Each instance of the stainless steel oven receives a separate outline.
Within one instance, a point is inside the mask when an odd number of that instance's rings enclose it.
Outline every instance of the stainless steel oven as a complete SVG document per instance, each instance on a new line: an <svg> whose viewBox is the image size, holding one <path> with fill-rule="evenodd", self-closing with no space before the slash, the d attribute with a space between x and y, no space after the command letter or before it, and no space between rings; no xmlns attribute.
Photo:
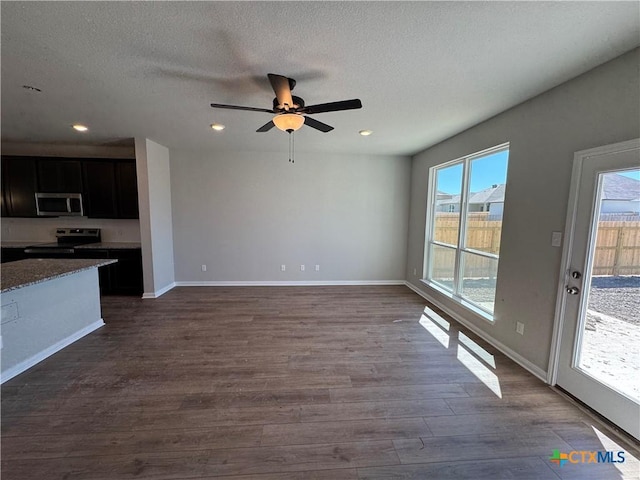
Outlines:
<svg viewBox="0 0 640 480"><path fill-rule="evenodd" d="M75 255L74 246L92 243L96 243L101 241L101 230L98 228L57 228L56 233L57 242L43 244L35 244L26 248L24 252L28 258L69 258Z"/></svg>

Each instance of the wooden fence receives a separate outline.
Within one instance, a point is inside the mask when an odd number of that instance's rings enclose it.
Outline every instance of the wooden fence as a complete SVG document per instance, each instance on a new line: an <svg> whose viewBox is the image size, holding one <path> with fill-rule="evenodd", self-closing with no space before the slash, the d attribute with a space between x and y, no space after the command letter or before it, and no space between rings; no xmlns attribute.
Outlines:
<svg viewBox="0 0 640 480"><path fill-rule="evenodd" d="M474 212L469 214L467 225L467 235L466 246L481 251L495 254L499 254L502 221L493 219L489 216L489 212ZM495 278L497 271L497 260L477 255L470 254L465 259L464 274L466 278ZM435 240L452 245L457 245L459 213L438 213L436 219ZM453 279L453 251L448 249L439 251L440 254L435 256L432 277L447 282Z"/></svg>
<svg viewBox="0 0 640 480"><path fill-rule="evenodd" d="M640 221L600 221L599 225L592 274L601 276L614 275L640 275ZM492 219L487 212L470 213L467 224L467 234L466 245L471 248L495 254L499 254L502 221ZM459 213L438 213L436 220L435 240L454 245L457 244ZM474 257L467 266L469 277L484 277L495 273L489 265L479 257ZM435 263L434 276L444 278L451 274L451 265L448 259L442 257Z"/></svg>
<svg viewBox="0 0 640 480"><path fill-rule="evenodd" d="M592 273L594 275L611 275L615 276L622 275L640 275L640 221L599 221L595 255Z"/></svg>
<svg viewBox="0 0 640 480"><path fill-rule="evenodd" d="M502 220L490 220L489 212L474 212L469 214L467 225L467 236L466 243L467 247L486 252L498 254L500 246L500 240L502 224ZM459 213L438 213L436 220L435 240L452 245L457 245Z"/></svg>

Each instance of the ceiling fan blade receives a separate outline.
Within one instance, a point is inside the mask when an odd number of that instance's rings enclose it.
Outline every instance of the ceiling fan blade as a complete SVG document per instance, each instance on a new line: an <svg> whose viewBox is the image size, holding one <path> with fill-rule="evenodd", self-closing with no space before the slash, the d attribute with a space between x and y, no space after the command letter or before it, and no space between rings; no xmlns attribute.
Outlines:
<svg viewBox="0 0 640 480"><path fill-rule="evenodd" d="M230 109L236 110L253 111L269 113L274 114L272 113L276 113L272 110L262 108L250 107L232 105L220 104L213 103L212 102L211 107L215 108Z"/></svg>
<svg viewBox="0 0 640 480"><path fill-rule="evenodd" d="M327 103L307 106L302 109L302 113L311 114L356 109L362 108L362 104L360 99L353 99L351 100L347 100Z"/></svg>
<svg viewBox="0 0 640 480"><path fill-rule="evenodd" d="M258 132L266 132L273 128L276 125L272 122L274 121L270 121L255 131Z"/></svg>
<svg viewBox="0 0 640 480"><path fill-rule="evenodd" d="M269 73L267 76L276 95L279 104L283 107L286 105L293 108L293 101L291 93L291 86L290 82L288 78L280 75Z"/></svg>
<svg viewBox="0 0 640 480"><path fill-rule="evenodd" d="M308 126L318 130L322 132L326 133L334 129L335 128L331 126L316 120L310 117L304 117L305 124Z"/></svg>

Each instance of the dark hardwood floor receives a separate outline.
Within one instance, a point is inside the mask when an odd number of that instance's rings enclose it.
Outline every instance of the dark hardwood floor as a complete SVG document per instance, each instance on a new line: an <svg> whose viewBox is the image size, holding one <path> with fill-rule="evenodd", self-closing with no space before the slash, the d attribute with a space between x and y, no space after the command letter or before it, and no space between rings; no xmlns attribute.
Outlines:
<svg viewBox="0 0 640 480"><path fill-rule="evenodd" d="M390 287L294 287L176 288L155 301L123 297L103 297L103 315L106 325L2 386L2 480L61 479L224 479L233 480L472 479L599 479L638 478L638 452L565 398L432 307L443 319L432 320L426 302L404 286ZM626 450L625 464L568 464L560 467L549 461L554 450Z"/></svg>

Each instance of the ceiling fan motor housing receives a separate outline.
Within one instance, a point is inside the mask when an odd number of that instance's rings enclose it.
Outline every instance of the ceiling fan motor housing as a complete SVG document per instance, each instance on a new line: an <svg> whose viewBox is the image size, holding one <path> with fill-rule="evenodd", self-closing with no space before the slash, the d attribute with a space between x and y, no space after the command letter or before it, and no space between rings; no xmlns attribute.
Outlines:
<svg viewBox="0 0 640 480"><path fill-rule="evenodd" d="M273 99L272 109L212 103L210 107L237 110L242 110L275 114L272 120L256 130L258 132L267 132L274 127L290 133L305 125L324 133L330 132L333 127L314 119L308 115L319 113L333 112L363 108L360 99L353 99L307 106L302 98L292 95L291 91L297 83L293 79L280 75L269 73L267 77L277 97Z"/></svg>
<svg viewBox="0 0 640 480"><path fill-rule="evenodd" d="M295 96L292 96L292 98L294 105L290 106L290 110L291 110L295 111L304 107L305 103L303 99L299 97ZM281 112L285 111L283 108L279 108L279 102L277 98L277 97L273 99L273 108L274 112Z"/></svg>

